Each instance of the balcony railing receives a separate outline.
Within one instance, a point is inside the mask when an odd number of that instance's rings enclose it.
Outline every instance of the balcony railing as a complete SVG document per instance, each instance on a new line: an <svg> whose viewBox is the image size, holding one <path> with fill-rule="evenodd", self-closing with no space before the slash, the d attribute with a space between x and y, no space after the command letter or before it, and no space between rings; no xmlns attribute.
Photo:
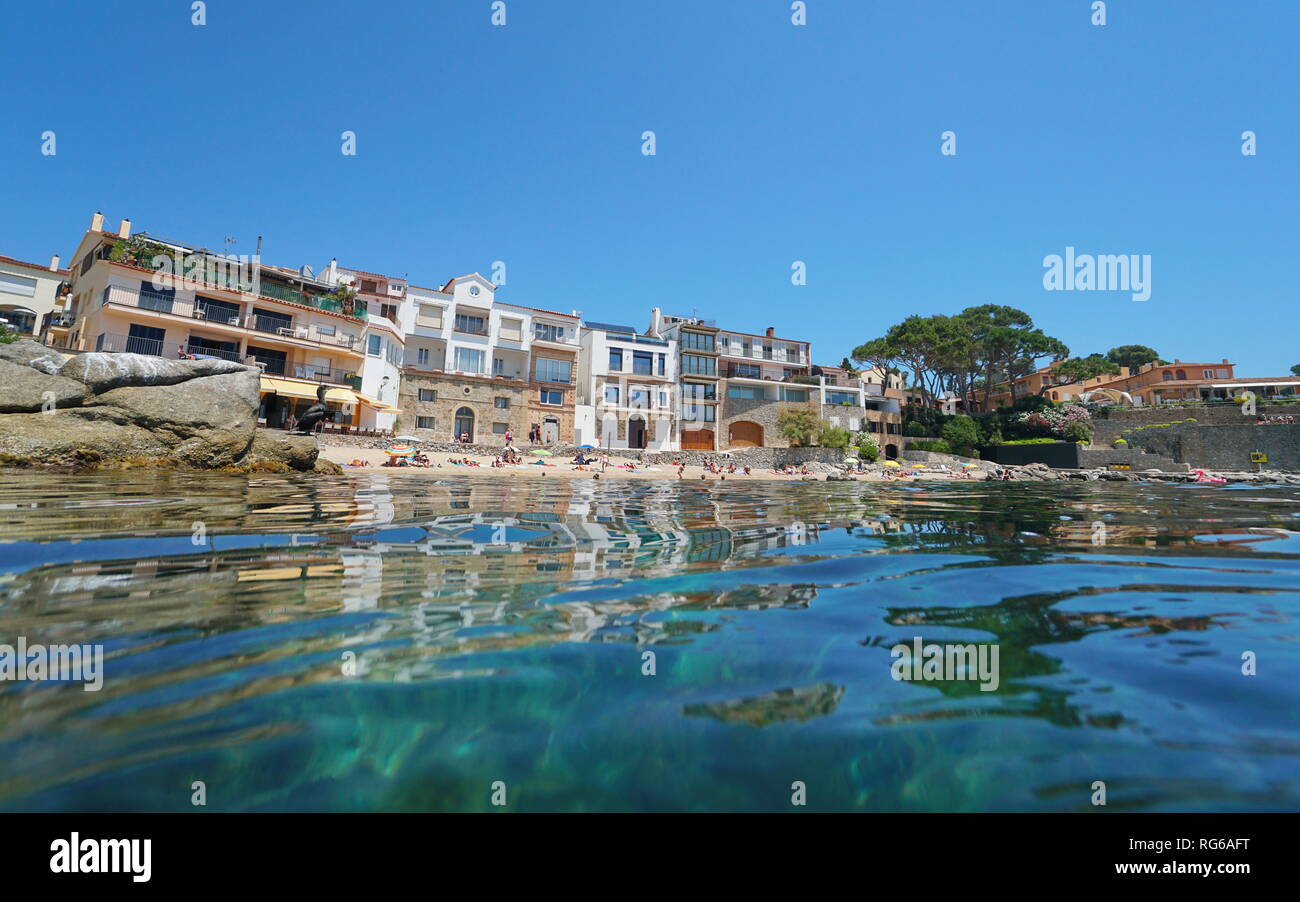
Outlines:
<svg viewBox="0 0 1300 902"><path fill-rule="evenodd" d="M132 353L153 356L162 356L163 341L159 339L152 339L113 333L105 333L96 342L96 350L109 353Z"/></svg>
<svg viewBox="0 0 1300 902"><path fill-rule="evenodd" d="M355 374L352 370L337 368L323 367L315 365L291 363L285 367L283 375L325 383L345 384L348 377Z"/></svg>
<svg viewBox="0 0 1300 902"><path fill-rule="evenodd" d="M195 344L192 340L185 345L186 353L199 357L215 357L243 364L245 358L236 351L212 348L199 344Z"/></svg>
<svg viewBox="0 0 1300 902"><path fill-rule="evenodd" d="M329 334L302 324L295 326L292 319L254 314L245 316L236 313L227 307L198 300L178 299L168 294L148 288L135 289L117 285L106 288L102 302L130 306L237 328L245 328L274 335L338 347L355 348L359 340L355 335Z"/></svg>

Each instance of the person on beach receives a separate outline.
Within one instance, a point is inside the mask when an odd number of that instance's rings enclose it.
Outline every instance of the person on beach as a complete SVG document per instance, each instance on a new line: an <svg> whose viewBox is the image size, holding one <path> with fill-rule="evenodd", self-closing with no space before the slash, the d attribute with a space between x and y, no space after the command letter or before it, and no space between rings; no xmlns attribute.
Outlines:
<svg viewBox="0 0 1300 902"><path fill-rule="evenodd" d="M507 429L505 436L505 444L508 446L513 443L513 434L511 430Z"/></svg>

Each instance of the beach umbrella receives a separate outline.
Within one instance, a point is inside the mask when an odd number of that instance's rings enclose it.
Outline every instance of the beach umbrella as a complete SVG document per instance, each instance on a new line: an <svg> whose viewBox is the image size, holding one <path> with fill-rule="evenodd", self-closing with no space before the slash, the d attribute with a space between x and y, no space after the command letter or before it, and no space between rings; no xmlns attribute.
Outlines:
<svg viewBox="0 0 1300 902"><path fill-rule="evenodd" d="M900 465L897 461L891 460L882 461L882 465L888 467L899 467Z"/></svg>
<svg viewBox="0 0 1300 902"><path fill-rule="evenodd" d="M723 456L734 456L733 451L725 450L717 453Z"/></svg>
<svg viewBox="0 0 1300 902"><path fill-rule="evenodd" d="M393 457L408 457L415 454L415 449L407 447L408 448L394 447L385 450L385 453Z"/></svg>
<svg viewBox="0 0 1300 902"><path fill-rule="evenodd" d="M966 468L974 468L978 467L978 464L970 463L963 465L965 469Z"/></svg>
<svg viewBox="0 0 1300 902"><path fill-rule="evenodd" d="M544 449L534 449L531 453L537 456L551 456L552 452L548 450Z"/></svg>
<svg viewBox="0 0 1300 902"><path fill-rule="evenodd" d="M919 463L917 464L913 464L911 468L920 469L925 469L927 465Z"/></svg>
<svg viewBox="0 0 1300 902"><path fill-rule="evenodd" d="M393 438L398 441L415 442L421 441L422 440L418 437L410 435L398 435Z"/></svg>
<svg viewBox="0 0 1300 902"><path fill-rule="evenodd" d="M595 449L597 446L589 443L587 444L583 444L577 447L581 449Z"/></svg>
<svg viewBox="0 0 1300 902"><path fill-rule="evenodd" d="M856 463L860 460L855 457L846 457L843 462L846 463Z"/></svg>

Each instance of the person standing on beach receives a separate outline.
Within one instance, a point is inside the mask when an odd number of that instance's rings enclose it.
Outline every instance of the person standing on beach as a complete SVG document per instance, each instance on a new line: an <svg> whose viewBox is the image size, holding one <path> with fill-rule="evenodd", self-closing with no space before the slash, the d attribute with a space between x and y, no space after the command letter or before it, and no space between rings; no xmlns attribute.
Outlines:
<svg viewBox="0 0 1300 902"><path fill-rule="evenodd" d="M513 435L511 430L508 427L505 434L505 443L508 447L513 444Z"/></svg>

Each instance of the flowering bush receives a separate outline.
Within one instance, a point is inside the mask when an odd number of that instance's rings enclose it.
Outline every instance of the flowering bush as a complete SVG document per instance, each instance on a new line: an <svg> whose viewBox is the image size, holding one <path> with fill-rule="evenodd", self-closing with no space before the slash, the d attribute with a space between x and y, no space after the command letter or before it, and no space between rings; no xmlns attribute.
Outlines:
<svg viewBox="0 0 1300 902"><path fill-rule="evenodd" d="M1067 404L1059 408L1053 408L1019 414L1012 418L1012 423L1018 426L1020 430L1031 435L1044 437L1048 436L1063 437L1068 427L1075 423L1090 424L1091 414L1085 407L1075 404ZM1078 429L1070 431L1077 433Z"/></svg>

